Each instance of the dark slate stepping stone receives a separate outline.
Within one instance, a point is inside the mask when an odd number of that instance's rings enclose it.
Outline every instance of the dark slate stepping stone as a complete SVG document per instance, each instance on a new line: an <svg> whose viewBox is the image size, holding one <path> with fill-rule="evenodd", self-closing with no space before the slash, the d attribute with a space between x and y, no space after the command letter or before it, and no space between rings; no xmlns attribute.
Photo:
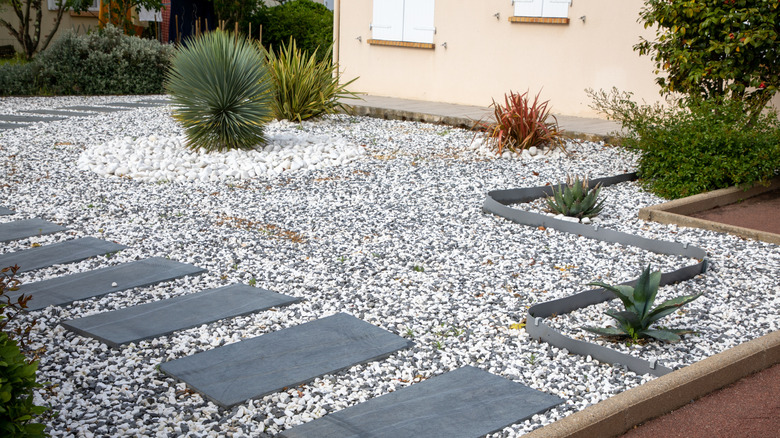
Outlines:
<svg viewBox="0 0 780 438"><path fill-rule="evenodd" d="M172 103L170 100L162 99L145 99L138 102L151 103L161 105L168 105Z"/></svg>
<svg viewBox="0 0 780 438"><path fill-rule="evenodd" d="M152 103L136 102L117 102L113 103L105 103L100 105L107 106L117 107L130 108L142 108L155 107L160 106Z"/></svg>
<svg viewBox="0 0 780 438"><path fill-rule="evenodd" d="M56 110L28 110L22 112L34 114L53 115L63 116L70 117L82 117L93 116L97 113L91 112L80 112L76 111Z"/></svg>
<svg viewBox="0 0 780 438"><path fill-rule="evenodd" d="M222 407L228 407L290 387L304 383L326 374L337 372L355 365L387 357L394 352L414 345L405 339L347 314L340 313L328 317L161 364L160 369L175 378L183 381Z"/></svg>
<svg viewBox="0 0 780 438"><path fill-rule="evenodd" d="M14 300L22 294L33 296L28 305L28 310L35 310L44 308L51 305L59 306L68 304L74 301L100 296L133 288L147 286L165 281L205 272L202 268L158 257L157 257L55 278L38 282L21 285L18 290L8 295ZM118 286L111 286L114 282Z"/></svg>
<svg viewBox="0 0 780 438"><path fill-rule="evenodd" d="M28 126L27 124L13 123L6 123L0 122L0 130L6 130L15 129L23 127Z"/></svg>
<svg viewBox="0 0 780 438"><path fill-rule="evenodd" d="M11 215L16 213L14 211L4 207L0 206L0 215Z"/></svg>
<svg viewBox="0 0 780 438"><path fill-rule="evenodd" d="M280 294L267 290L246 285L236 284L188 295L117 310L68 321L61 323L66 328L82 335L95 338L112 347L118 347L123 344L165 335L216 321L221 319L235 317L290 304L300 301L301 299Z"/></svg>
<svg viewBox="0 0 780 438"><path fill-rule="evenodd" d="M71 109L81 111L95 112L108 113L122 111L127 111L130 109L124 108L109 107L85 106L77 105L75 106L61 107L58 109L64 109L69 110Z"/></svg>
<svg viewBox="0 0 780 438"><path fill-rule="evenodd" d="M27 115L0 115L0 121L9 122L29 123L44 122L48 122L62 120L65 118L63 117L47 117Z"/></svg>
<svg viewBox="0 0 780 438"><path fill-rule="evenodd" d="M0 224L0 242L7 242L37 235L43 235L65 230L65 228L58 225L38 218L23 220Z"/></svg>
<svg viewBox="0 0 780 438"><path fill-rule="evenodd" d="M127 247L92 237L86 237L68 241L0 255L0 267L19 265L19 272L25 272L58 264L77 262L91 257L117 251Z"/></svg>
<svg viewBox="0 0 780 438"><path fill-rule="evenodd" d="M306 437L325 438L368 437L480 437L500 430L556 406L564 400L470 366L466 366L388 394L361 403L282 432L281 436L289 438Z"/></svg>

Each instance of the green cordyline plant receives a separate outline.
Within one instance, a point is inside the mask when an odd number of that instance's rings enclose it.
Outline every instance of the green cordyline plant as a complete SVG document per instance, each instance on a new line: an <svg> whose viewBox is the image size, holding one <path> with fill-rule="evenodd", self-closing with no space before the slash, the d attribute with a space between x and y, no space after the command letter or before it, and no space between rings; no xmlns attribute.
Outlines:
<svg viewBox="0 0 780 438"><path fill-rule="evenodd" d="M546 201L549 212L577 218L592 217L597 216L602 210L604 200L598 201L598 198L601 188L599 183L593 189L589 189L589 183L586 177L581 182L578 176L572 183L571 177L567 176L566 186L559 184L557 188L553 187L553 196L548 197Z"/></svg>
<svg viewBox="0 0 780 438"><path fill-rule="evenodd" d="M593 282L588 285L598 286L608 290L615 294L623 303L625 310L621 311L608 310L605 314L615 319L618 323L619 327L583 327L584 330L604 336L628 337L635 341L641 338L651 338L668 342L677 342L681 339L679 335L694 332L688 329L651 329L650 326L671 313L702 295L702 293L678 297L665 301L654 308L653 307L660 283L661 277L661 271L651 272L649 264L643 271L638 280L636 286L620 285L613 286L600 282Z"/></svg>
<svg viewBox="0 0 780 438"><path fill-rule="evenodd" d="M338 108L347 109L339 100L343 98L358 98L356 94L345 89L358 78L355 78L343 84L339 82L338 66L331 63L330 56L326 56L324 60L318 61L316 49L313 53L307 55L301 50L297 48L295 40L291 38L286 46L282 46L276 52L272 48L265 53L274 86L273 112L276 118L301 121L323 114L334 113ZM332 51L332 46L327 51L327 55Z"/></svg>
<svg viewBox="0 0 780 438"><path fill-rule="evenodd" d="M505 104L501 105L494 100L491 105L494 110L494 121L490 123L480 121L475 124L474 128L486 131L485 143L499 155L506 149L512 152L520 152L533 146L547 146L549 150L560 148L565 150L562 132L558 125L557 118L550 113L549 101L539 102L540 92L536 95L533 101L530 101L528 90L523 94L511 92L505 95Z"/></svg>
<svg viewBox="0 0 780 438"><path fill-rule="evenodd" d="M174 107L173 116L184 127L189 147L193 149L203 148L209 152L236 149L250 149L266 143L263 130L265 125L272 117L272 105L271 84L263 56L256 46L242 37L218 30L192 38L175 54L165 87L171 96Z"/></svg>

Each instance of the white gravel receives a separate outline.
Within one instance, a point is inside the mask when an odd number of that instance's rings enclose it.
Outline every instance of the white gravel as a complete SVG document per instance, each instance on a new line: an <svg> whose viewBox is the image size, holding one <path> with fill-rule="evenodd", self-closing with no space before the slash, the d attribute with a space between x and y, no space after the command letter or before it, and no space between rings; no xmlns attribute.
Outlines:
<svg viewBox="0 0 780 438"><path fill-rule="evenodd" d="M598 143L569 144L570 155L491 159L471 143L473 133L443 126L336 115L303 124L273 123L268 133L294 149L304 163L307 151L335 146L335 161L272 173L241 174L241 168L267 152L255 152L235 159L236 167L218 169L216 178L189 178L174 165L173 174L133 174L130 143L142 145L148 155L162 142L179 151L175 139L183 135L162 107L43 123L0 133L1 203L20 212L1 221L38 217L64 224L70 231L3 244L0 253L83 236L101 237L130 247L115 255L23 274L21 280L28 282L158 255L207 268L203 275L30 313L40 322L33 339L45 348L38 377L54 386L37 397L59 413L48 422L51 436L260 436L281 430L464 365L471 365L566 399L563 405L492 435L513 438L651 379L541 344L514 327L531 304L578 292L595 279L616 283L635 277L646 263L668 271L691 261L516 224L480 211L488 190L542 185L564 180L567 174L607 176L635 169L636 155ZM639 355L651 354L668 366L681 367L778 329L780 250L777 246L707 231L644 222L637 219L637 209L662 201L630 182L603 189L608 200L600 217L604 226L648 237L687 242L707 249L712 263L709 273L682 284L663 288L664 296L707 292L664 323L699 331L676 345L611 346ZM415 341L413 349L223 411L156 370L159 363L330 315L342 311ZM58 321L254 279L257 286L305 299L292 306L206 325L116 350L62 329ZM103 97L95 98L0 98L0 110L7 114L23 110L143 98ZM603 325L605 304L558 317L552 322L566 333L596 339L577 328L585 324ZM109 155L110 145L128 152L113 155L118 162L101 163L104 169L116 165L113 176L83 169ZM129 168L125 176L115 176L120 165Z"/></svg>

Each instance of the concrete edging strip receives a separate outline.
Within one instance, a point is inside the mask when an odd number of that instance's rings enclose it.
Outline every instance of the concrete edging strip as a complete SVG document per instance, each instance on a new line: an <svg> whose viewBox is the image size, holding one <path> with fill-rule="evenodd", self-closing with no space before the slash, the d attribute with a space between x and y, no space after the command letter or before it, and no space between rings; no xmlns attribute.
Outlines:
<svg viewBox="0 0 780 438"><path fill-rule="evenodd" d="M605 437L621 435L637 425L670 412L687 404L693 400L704 396L754 373L780 363L780 331L776 331L737 346L685 367L614 396L534 431L524 436L528 438L581 438L597 436Z"/></svg>
<svg viewBox="0 0 780 438"><path fill-rule="evenodd" d="M731 187L695 195L640 209L639 214L640 219L667 224L675 224L679 226L698 228L727 233L741 237L780 245L780 234L773 233L720 223L693 217L687 215L734 203L774 190L780 190L780 178L776 178L769 186L757 185L747 190L737 187Z"/></svg>
<svg viewBox="0 0 780 438"><path fill-rule="evenodd" d="M598 225L588 225L559 220L547 215L510 208L508 204L528 202L541 197L552 195L553 185L527 188L490 191L484 202L483 211L495 214L520 224L550 228L598 240L632 246L656 253L675 255L696 259L698 262L661 275L661 285L687 280L707 270L707 251L691 245L651 239L607 229L599 229ZM661 366L656 359L647 360L619 352L609 348L567 337L558 332L543 322L543 318L554 314L558 315L615 298L613 294L603 289L594 289L563 298L534 305L528 309L525 328L530 337L583 356L590 356L602 362L624 365L630 370L640 374L651 374L657 377L672 372L670 368ZM631 173L592 180L588 184L592 188L599 184L606 186L635 179L637 174Z"/></svg>

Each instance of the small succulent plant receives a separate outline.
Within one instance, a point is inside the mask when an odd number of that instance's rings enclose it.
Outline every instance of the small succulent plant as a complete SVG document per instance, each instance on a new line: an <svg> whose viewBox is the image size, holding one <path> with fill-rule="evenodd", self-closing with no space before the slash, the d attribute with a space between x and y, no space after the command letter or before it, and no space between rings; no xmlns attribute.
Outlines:
<svg viewBox="0 0 780 438"><path fill-rule="evenodd" d="M571 176L567 177L566 186L559 184L557 188L553 187L553 195L546 199L548 211L554 213L577 218L593 217L599 214L603 207L603 200L599 202L598 198L601 188L599 183L592 189L588 189L588 179L584 178L581 182L578 176L572 183Z"/></svg>
<svg viewBox="0 0 780 438"><path fill-rule="evenodd" d="M652 324L702 295L701 293L693 295L682 296L667 300L653 308L654 303L661 279L661 271L650 272L650 265L644 269L637 282L636 286L622 285L611 286L600 282L593 282L588 285L599 286L612 292L624 303L625 311L608 310L605 314L617 320L620 326L603 328L593 327L583 327L584 330L604 336L629 337L635 341L641 338L652 338L663 341L672 342L678 342L681 334L693 333L687 329L649 329Z"/></svg>

